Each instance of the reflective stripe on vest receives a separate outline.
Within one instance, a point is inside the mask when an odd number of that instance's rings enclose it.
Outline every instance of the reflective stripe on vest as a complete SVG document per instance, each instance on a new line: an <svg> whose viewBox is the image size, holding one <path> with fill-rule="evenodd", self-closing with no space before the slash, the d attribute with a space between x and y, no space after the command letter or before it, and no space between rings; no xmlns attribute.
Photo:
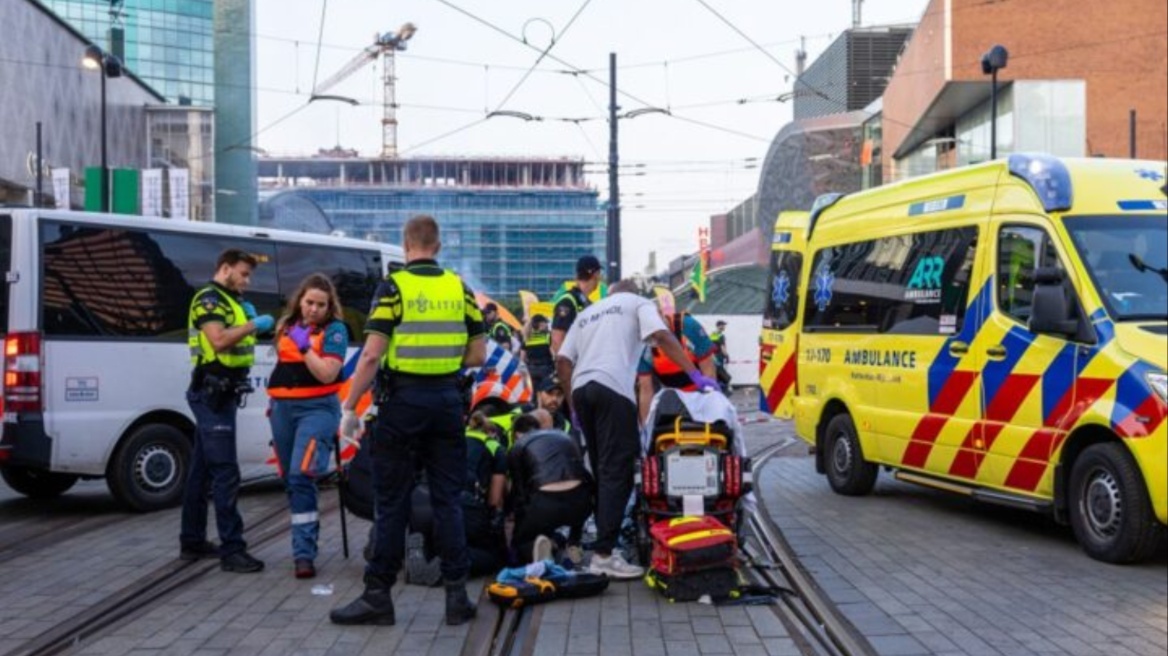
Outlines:
<svg viewBox="0 0 1168 656"><path fill-rule="evenodd" d="M315 398L337 393L341 389L340 371L332 383L322 383L313 375L306 362L305 355L301 353L293 340L284 332L277 340L276 346L278 361L269 379L268 390L269 397L279 399ZM316 328L310 338L311 349L319 355L323 355L324 330Z"/></svg>
<svg viewBox="0 0 1168 656"><path fill-rule="evenodd" d="M214 285L199 290L192 299L188 316L188 343L191 364L195 366L208 364L216 361L229 368L249 368L254 362L254 350L256 339L254 333L248 335L224 352L217 353L204 332L195 327L195 301L208 289L214 290L227 304L231 312L227 317L226 328L232 328L247 323L248 319L241 304L233 297Z"/></svg>
<svg viewBox="0 0 1168 656"><path fill-rule="evenodd" d="M546 332L532 332L526 343L526 347L535 347L550 345L550 333Z"/></svg>
<svg viewBox="0 0 1168 656"><path fill-rule="evenodd" d="M391 278L398 288L402 301L402 318L395 328L382 363L383 367L396 372L419 375L450 375L460 370L468 341L468 336L465 323L466 303L463 284L458 276L446 270L440 276L418 276L407 269L391 273Z"/></svg>

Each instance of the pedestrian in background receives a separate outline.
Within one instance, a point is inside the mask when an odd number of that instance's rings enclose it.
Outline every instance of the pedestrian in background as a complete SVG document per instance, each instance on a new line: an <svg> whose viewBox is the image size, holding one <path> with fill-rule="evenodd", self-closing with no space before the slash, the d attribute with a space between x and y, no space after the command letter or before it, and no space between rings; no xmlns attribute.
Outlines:
<svg viewBox="0 0 1168 656"><path fill-rule="evenodd" d="M636 286L632 281L622 280L613 286L608 297L580 312L557 356L558 377L566 390L575 424L582 430L596 483L595 511L597 534L590 570L617 579L638 578L644 574L643 568L630 564L615 548L620 527L633 486L634 466L640 452L639 420L634 385L639 361L647 341L653 340L666 357L685 372L699 389L717 389L717 384L700 373L678 341L663 323L655 303L636 294Z"/></svg>
<svg viewBox="0 0 1168 656"><path fill-rule="evenodd" d="M576 265L576 286L567 290L555 304L553 312L550 346L553 354L558 354L568 330L573 324L578 313L591 304L590 295L600 286L602 266L594 255L586 255L579 258Z"/></svg>
<svg viewBox="0 0 1168 656"><path fill-rule="evenodd" d="M294 574L296 578L314 578L319 527L317 479L329 471L331 455L341 417L340 403L337 394L341 387L341 372L348 344L348 331L342 320L343 310L335 288L327 276L316 272L305 278L288 304L277 325L276 340L277 363L269 379L268 392L271 401L269 415L280 474L285 484L290 508Z"/></svg>
<svg viewBox="0 0 1168 656"><path fill-rule="evenodd" d="M358 401L378 375L378 419L370 443L375 493L374 543L364 578L365 589L361 597L329 614L332 623L394 625L395 614L391 591L404 560L406 528L417 468L424 467L429 484L442 572L446 588L446 624L463 624L475 616L475 608L466 595L466 584L469 562L461 500L467 473L465 422L466 410L459 373L462 368L481 366L485 359L485 327L472 290L454 273L441 269L435 259L440 250L439 226L431 216L415 216L402 229L406 266L380 283L366 328L366 341L343 406L341 434L354 437L361 425L355 410Z"/></svg>
<svg viewBox="0 0 1168 656"><path fill-rule="evenodd" d="M213 280L194 295L189 309L188 342L193 368L187 398L196 422L189 474L184 489L180 539L180 559L189 560L219 556L222 571L245 573L262 571L264 563L248 554L243 536L243 521L237 507L240 479L236 439L236 414L246 394L251 391L248 375L254 360L255 334L271 331L276 321L269 315L256 316L255 307L242 299L258 260L252 255L240 249L227 249L219 255ZM207 540L208 488L214 501L216 521L220 543L218 547Z"/></svg>
<svg viewBox="0 0 1168 656"><path fill-rule="evenodd" d="M729 356L725 333L727 322L719 319L716 323L716 330L709 335L714 348L714 360L716 373L716 377L720 384L724 392L729 393L729 386L732 379L728 371Z"/></svg>

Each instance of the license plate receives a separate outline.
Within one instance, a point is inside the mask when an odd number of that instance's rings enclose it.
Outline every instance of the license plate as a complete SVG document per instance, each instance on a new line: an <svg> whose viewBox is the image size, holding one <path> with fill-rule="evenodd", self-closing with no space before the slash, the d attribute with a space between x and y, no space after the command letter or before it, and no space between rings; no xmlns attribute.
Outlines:
<svg viewBox="0 0 1168 656"><path fill-rule="evenodd" d="M684 455L677 452L666 456L666 493L670 496L699 495L704 496L718 496L718 463L717 454L705 453L694 455Z"/></svg>

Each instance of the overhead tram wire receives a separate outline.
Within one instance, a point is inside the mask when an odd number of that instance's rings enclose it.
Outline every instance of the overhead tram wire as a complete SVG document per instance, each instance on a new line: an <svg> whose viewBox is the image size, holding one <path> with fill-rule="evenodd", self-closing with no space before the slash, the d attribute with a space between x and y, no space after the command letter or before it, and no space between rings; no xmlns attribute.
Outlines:
<svg viewBox="0 0 1168 656"><path fill-rule="evenodd" d="M591 0L585 0L579 8L560 31L558 35L554 34L547 47L543 49L538 57L506 95L493 112L489 113L473 122L467 124L445 133L413 145L398 154L403 155L467 130L486 122L494 113L499 112L525 82L544 59L549 56L552 49L559 41L591 2ZM526 40L520 39L524 45L528 45Z"/></svg>
<svg viewBox="0 0 1168 656"><path fill-rule="evenodd" d="M313 80L312 89L317 89L317 84L321 58L321 45L323 42L323 35L325 24L325 20L327 13L328 0L322 0L321 7L321 15L318 36L316 57L314 67Z"/></svg>
<svg viewBox="0 0 1168 656"><path fill-rule="evenodd" d="M489 28L529 48L535 49L535 47L527 43L522 39L491 23L485 19L454 4L448 0L434 0ZM671 113L666 116L685 122L749 139L762 142L769 143L771 139L757 136L709 123ZM554 55L548 55L548 58L570 68L578 75L583 75L597 83L607 87L609 83L586 70L572 64L561 58ZM617 93L646 107L651 107L652 104L618 87Z"/></svg>

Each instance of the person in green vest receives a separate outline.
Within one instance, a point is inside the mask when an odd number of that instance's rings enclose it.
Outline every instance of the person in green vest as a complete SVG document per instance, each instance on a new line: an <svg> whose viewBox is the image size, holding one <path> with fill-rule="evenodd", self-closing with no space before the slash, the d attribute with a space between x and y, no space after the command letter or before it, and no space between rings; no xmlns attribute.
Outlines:
<svg viewBox="0 0 1168 656"><path fill-rule="evenodd" d="M492 302L486 304L482 309L484 325L487 327L487 335L510 353L512 350L514 333L510 325L501 319L499 314L497 305Z"/></svg>
<svg viewBox="0 0 1168 656"><path fill-rule="evenodd" d="M405 539L416 470L424 467L429 485L437 543L446 591L445 621L449 625L464 624L477 614L467 595L466 584L470 564L461 501L467 470L464 402L461 370L482 365L486 354L485 326L473 292L456 273L441 268L436 259L441 247L438 222L428 215L411 217L402 230L406 267L391 274L379 285L365 330L365 343L350 381L350 391L342 406L341 435L353 439L362 426L355 409L360 398L377 380L378 419L373 434L367 437L371 451L375 507L373 550L365 571L363 595L330 613L331 622L344 625L364 624L393 625L396 620L391 590L405 559Z"/></svg>
<svg viewBox="0 0 1168 656"><path fill-rule="evenodd" d="M554 374L554 362L550 345L550 324L548 318L541 314L535 314L532 318L520 357L526 366L532 382L532 389L540 390L542 380Z"/></svg>
<svg viewBox="0 0 1168 656"><path fill-rule="evenodd" d="M243 536L243 521L237 507L240 479L236 442L236 412L250 388L248 371L254 362L255 334L270 332L276 323L271 315L257 315L255 308L241 296L250 283L257 259L247 251L229 248L218 257L214 279L194 295L189 308L188 343L193 370L186 398L196 421L190 468L184 491L180 539L180 558L187 561L219 556L221 569L229 572L248 573L262 571L264 563L248 554ZM213 498L220 545L207 541L207 488Z"/></svg>
<svg viewBox="0 0 1168 656"><path fill-rule="evenodd" d="M551 350L553 354L558 354L564 339L579 313L591 304L589 297L601 284L602 268L599 259L593 255L586 255L579 258L576 265L576 286L569 289L555 299L551 329Z"/></svg>

